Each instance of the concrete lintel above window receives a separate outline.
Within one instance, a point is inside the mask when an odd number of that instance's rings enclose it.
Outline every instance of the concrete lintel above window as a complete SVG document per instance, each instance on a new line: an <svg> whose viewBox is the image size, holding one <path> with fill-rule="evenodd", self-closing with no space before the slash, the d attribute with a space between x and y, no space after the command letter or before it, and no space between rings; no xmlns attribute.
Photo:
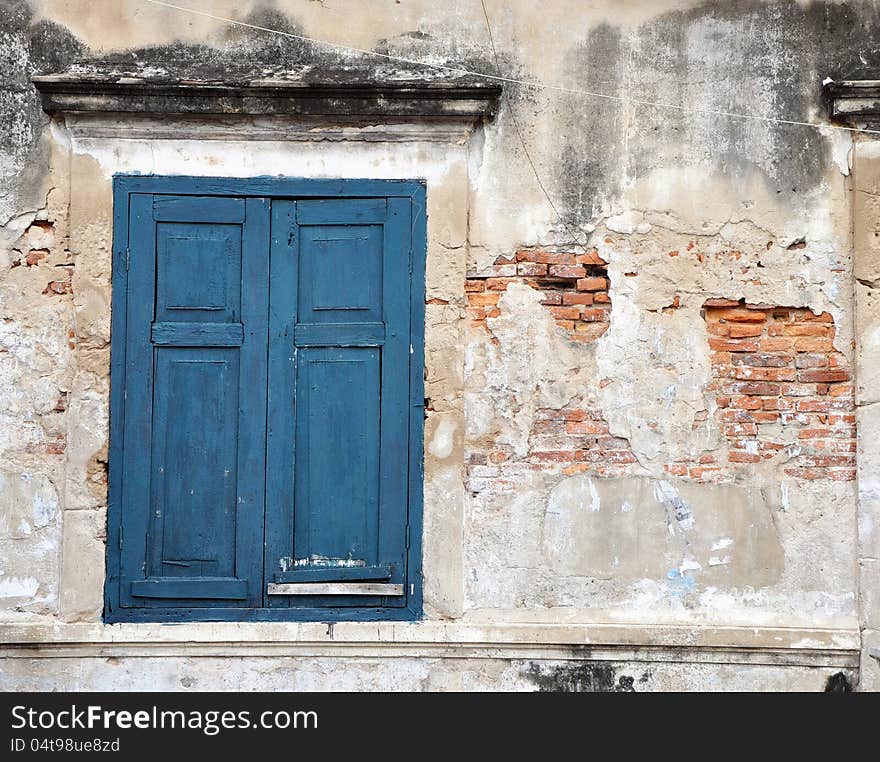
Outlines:
<svg viewBox="0 0 880 762"><path fill-rule="evenodd" d="M494 116L502 90L501 85L474 77L365 78L349 73L296 79L288 77L230 82L194 79L178 80L158 79L89 67L66 72L34 77L33 82L41 94L43 109L50 114L136 113L142 115L292 116L329 118L338 122L387 122L429 120L476 121Z"/></svg>
<svg viewBox="0 0 880 762"><path fill-rule="evenodd" d="M874 129L880 128L880 80L848 80L836 82L828 82L824 88L824 93L832 120L849 124L859 127Z"/></svg>

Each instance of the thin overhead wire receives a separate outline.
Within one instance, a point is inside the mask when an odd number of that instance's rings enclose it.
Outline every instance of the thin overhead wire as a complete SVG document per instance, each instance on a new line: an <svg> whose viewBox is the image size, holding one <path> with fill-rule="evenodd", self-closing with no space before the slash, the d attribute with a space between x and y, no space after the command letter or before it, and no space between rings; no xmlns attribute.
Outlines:
<svg viewBox="0 0 880 762"><path fill-rule="evenodd" d="M528 149L513 108L510 108L509 114L511 122L518 137L524 154L531 168L536 181L559 222L571 237L573 242L583 250L587 251L587 246L579 240L579 237L563 218L546 187ZM480 0L481 5L486 24L488 38L498 73L501 74L501 68L500 61L495 44L491 24L484 0ZM506 89L505 95L510 105L510 98Z"/></svg>
<svg viewBox="0 0 880 762"><path fill-rule="evenodd" d="M824 124L731 111L695 107L599 92L550 83L514 78L474 71L457 66L418 60L345 45L294 33L265 27L158 0L143 0L144 2L208 18L237 26L278 35L327 47L349 53L357 53L390 61L439 70L537 89L541 89L655 108L675 110L682 112L812 128L822 130L838 130L856 133L880 134L880 130L866 129L841 125Z"/></svg>

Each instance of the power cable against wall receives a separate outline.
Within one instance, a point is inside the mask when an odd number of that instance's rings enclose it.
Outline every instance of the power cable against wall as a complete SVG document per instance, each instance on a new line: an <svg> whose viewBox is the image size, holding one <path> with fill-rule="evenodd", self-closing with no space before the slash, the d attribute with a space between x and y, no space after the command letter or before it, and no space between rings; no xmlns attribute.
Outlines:
<svg viewBox="0 0 880 762"><path fill-rule="evenodd" d="M533 172L535 179L547 201L560 223L571 237L573 243L585 252L588 250L588 246L580 241L579 237L563 218L552 199L541 177L528 149L513 108L508 90L504 89L504 95L510 107L509 112L510 118L520 142L524 154ZM494 40L491 24L484 0L480 0L480 2L485 20L488 37L498 74L502 74L500 62Z"/></svg>
<svg viewBox="0 0 880 762"><path fill-rule="evenodd" d="M526 87L549 90L662 109L669 109L687 113L717 116L812 128L820 130L837 130L868 134L880 134L879 130L809 122L713 109L689 107L676 104L615 95L554 84L513 78L474 71L455 66L418 60L344 45L285 31L277 30L157 0L142 0L147 3L201 16L233 25L270 33L336 49L342 51L376 57L395 62L447 71L453 73L520 85Z"/></svg>

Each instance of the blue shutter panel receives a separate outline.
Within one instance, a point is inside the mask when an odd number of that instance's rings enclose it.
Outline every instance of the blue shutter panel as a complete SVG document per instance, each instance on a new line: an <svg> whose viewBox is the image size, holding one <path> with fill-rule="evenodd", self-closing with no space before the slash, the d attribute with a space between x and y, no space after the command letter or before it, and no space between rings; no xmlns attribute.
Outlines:
<svg viewBox="0 0 880 762"><path fill-rule="evenodd" d="M128 276L122 494L121 605L125 607L253 607L262 602L262 535L264 504L266 372L269 201L264 198L130 195L130 263Z"/></svg>
<svg viewBox="0 0 880 762"><path fill-rule="evenodd" d="M114 268L107 621L120 621L413 619L421 615L421 471L425 209L424 186L412 182L126 176L114 180Z"/></svg>
<svg viewBox="0 0 880 762"><path fill-rule="evenodd" d="M272 286L271 301L266 579L274 583L379 581L401 587L402 595L269 595L270 607L373 606L406 606L406 561L410 316L411 202L409 198L304 200L273 204Z"/></svg>

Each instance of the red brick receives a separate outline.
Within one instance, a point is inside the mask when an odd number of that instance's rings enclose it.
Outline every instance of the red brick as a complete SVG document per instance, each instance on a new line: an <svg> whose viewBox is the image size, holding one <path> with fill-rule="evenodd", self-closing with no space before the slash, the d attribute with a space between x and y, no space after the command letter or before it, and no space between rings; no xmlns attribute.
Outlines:
<svg viewBox="0 0 880 762"><path fill-rule="evenodd" d="M544 298L540 304L547 306L556 305L560 305L562 302L562 294L559 292L553 291L544 292Z"/></svg>
<svg viewBox="0 0 880 762"><path fill-rule="evenodd" d="M517 262L527 261L550 265L575 265L575 255L568 253L553 253L541 251L519 251L516 256Z"/></svg>
<svg viewBox="0 0 880 762"><path fill-rule="evenodd" d="M577 320L580 316L580 309L575 306L551 306L550 309L551 314L556 318L566 320Z"/></svg>
<svg viewBox="0 0 880 762"><path fill-rule="evenodd" d="M568 421L584 421L589 417L586 411L578 409L569 409L562 412L564 419Z"/></svg>
<svg viewBox="0 0 880 762"><path fill-rule="evenodd" d="M757 395L763 397L778 397L781 390L779 384L771 383L767 381L752 381L750 382L741 382L734 385L734 390L740 394L748 394Z"/></svg>
<svg viewBox="0 0 880 762"><path fill-rule="evenodd" d="M587 322L596 322L607 321L609 313L603 309L595 308L593 309L582 309L580 312L580 320Z"/></svg>
<svg viewBox="0 0 880 762"><path fill-rule="evenodd" d="M850 376L849 372L845 369L830 369L826 370L807 370L798 372L798 380L802 382L825 383L848 381Z"/></svg>
<svg viewBox="0 0 880 762"><path fill-rule="evenodd" d="M770 352L777 351L787 351L793 348L793 340L788 338L763 338L760 343L761 350Z"/></svg>
<svg viewBox="0 0 880 762"><path fill-rule="evenodd" d="M832 467L837 466L846 467L855 465L855 457L852 455L822 455L818 456L801 456L798 462L807 467Z"/></svg>
<svg viewBox="0 0 880 762"><path fill-rule="evenodd" d="M531 453L530 457L538 461L553 462L570 462L577 459L575 452L565 451L545 451L541 452L535 452Z"/></svg>
<svg viewBox="0 0 880 762"><path fill-rule="evenodd" d="M809 354L804 353L796 355L795 364L798 369L811 368L825 367L828 363L828 359L826 355L820 354Z"/></svg>
<svg viewBox="0 0 880 762"><path fill-rule="evenodd" d="M833 335L833 328L823 324L801 323L795 323L784 326L784 334L792 336L818 336L825 337Z"/></svg>
<svg viewBox="0 0 880 762"><path fill-rule="evenodd" d="M698 480L704 480L718 478L722 471L717 467L693 467L688 469L688 476L693 479Z"/></svg>
<svg viewBox="0 0 880 762"><path fill-rule="evenodd" d="M806 337L796 340L795 347L798 352L833 352L833 344L832 339L815 337Z"/></svg>
<svg viewBox="0 0 880 762"><path fill-rule="evenodd" d="M766 314L761 311L750 310L740 307L734 308L724 308L714 311L713 317L716 319L722 319L731 322L751 322L762 323L766 321Z"/></svg>
<svg viewBox="0 0 880 762"><path fill-rule="evenodd" d="M501 295L497 293L471 293L468 297L468 301L471 306L496 306Z"/></svg>
<svg viewBox="0 0 880 762"><path fill-rule="evenodd" d="M753 420L757 423L773 423L779 420L779 412L756 412L752 414Z"/></svg>
<svg viewBox="0 0 880 762"><path fill-rule="evenodd" d="M798 431L798 438L803 439L819 439L829 437L833 435L833 430L827 429L802 429Z"/></svg>
<svg viewBox="0 0 880 762"><path fill-rule="evenodd" d="M825 470L812 468L786 468L783 472L787 475L809 480L815 480L825 478L826 474Z"/></svg>
<svg viewBox="0 0 880 762"><path fill-rule="evenodd" d="M595 292L593 295L593 299L595 303L607 304L611 304L611 299L610 295L606 292Z"/></svg>
<svg viewBox="0 0 880 762"><path fill-rule="evenodd" d="M738 338L760 336L763 332L764 326L759 324L739 323L734 323L729 326L729 335L733 338Z"/></svg>
<svg viewBox="0 0 880 762"><path fill-rule="evenodd" d="M797 405L797 410L801 412L826 412L839 411L851 409L852 405L851 400L845 399L829 399L825 400L800 400Z"/></svg>
<svg viewBox="0 0 880 762"><path fill-rule="evenodd" d="M43 295L61 295L70 294L73 292L72 283L68 281L50 281L42 292Z"/></svg>
<svg viewBox="0 0 880 762"><path fill-rule="evenodd" d="M504 291L510 282L515 282L515 278L490 278L486 280L486 285L489 290L496 291Z"/></svg>
<svg viewBox="0 0 880 762"><path fill-rule="evenodd" d="M739 450L733 450L729 452L729 460L732 462L755 463L760 461L760 455L757 454Z"/></svg>
<svg viewBox="0 0 880 762"><path fill-rule="evenodd" d="M747 423L736 423L728 425L724 427L724 433L727 437L750 436L757 436L757 428L755 424L746 422Z"/></svg>
<svg viewBox="0 0 880 762"><path fill-rule="evenodd" d="M571 293L567 292L562 294L562 305L592 305L593 301L593 296L591 293L583 292Z"/></svg>
<svg viewBox="0 0 880 762"><path fill-rule="evenodd" d="M794 402L791 400L783 398L763 398L763 406L765 410L792 410L794 407Z"/></svg>
<svg viewBox="0 0 880 762"><path fill-rule="evenodd" d="M546 276L548 271L548 266L544 264L529 262L520 262L517 266L517 275L522 276Z"/></svg>
<svg viewBox="0 0 880 762"><path fill-rule="evenodd" d="M744 409L739 409L729 408L722 411L719 417L722 422L729 423L747 423L752 422L752 411Z"/></svg>
<svg viewBox="0 0 880 762"><path fill-rule="evenodd" d="M829 389L829 395L834 397L847 396L852 396L854 392L853 384L833 384Z"/></svg>
<svg viewBox="0 0 880 762"><path fill-rule="evenodd" d="M757 410L763 408L763 402L759 397L751 396L740 396L732 399L730 407L741 410Z"/></svg>
<svg viewBox="0 0 880 762"><path fill-rule="evenodd" d="M567 466L563 469L562 473L568 476L588 471L592 468L589 464L575 464L573 465Z"/></svg>
<svg viewBox="0 0 880 762"><path fill-rule="evenodd" d="M816 388L814 385L798 383L792 384L784 384L782 387L782 393L784 396L795 397L801 397L812 396L816 394Z"/></svg>
<svg viewBox="0 0 880 762"><path fill-rule="evenodd" d="M596 291L607 290L607 279L603 277L587 277L578 279L576 285L577 291Z"/></svg>
<svg viewBox="0 0 880 762"><path fill-rule="evenodd" d="M481 292L485 290L485 280L465 280L465 292Z"/></svg>
<svg viewBox="0 0 880 762"><path fill-rule="evenodd" d="M856 479L856 469L852 468L840 469L829 469L829 474L831 479L837 481L850 481Z"/></svg>
<svg viewBox="0 0 880 762"><path fill-rule="evenodd" d="M681 464L677 463L675 464L667 464L663 466L665 470L672 475L677 476L684 476L688 475L688 466L685 464Z"/></svg>
<svg viewBox="0 0 880 762"><path fill-rule="evenodd" d="M811 321L829 323L833 323L834 321L833 317L830 313L826 312L816 315L809 310L804 310L798 314L798 319L806 321Z"/></svg>
<svg viewBox="0 0 880 762"><path fill-rule="evenodd" d="M796 373L793 369L785 368L770 368L746 366L736 366L734 374L735 378L742 380L767 381L792 381L796 378Z"/></svg>
<svg viewBox="0 0 880 762"><path fill-rule="evenodd" d="M580 265L592 265L603 266L607 264L600 256L597 251L591 251L576 255L575 262Z"/></svg>
<svg viewBox="0 0 880 762"><path fill-rule="evenodd" d="M551 265L549 268L549 276L553 277L571 279L585 278L587 273L585 268L581 266L567 265Z"/></svg>
<svg viewBox="0 0 880 762"><path fill-rule="evenodd" d="M733 364L758 367L783 368L791 364L792 357L785 355L759 353L742 353L731 356Z"/></svg>
<svg viewBox="0 0 880 762"><path fill-rule="evenodd" d="M711 349L718 351L743 352L754 352L758 350L758 345L756 341L736 340L726 340L713 338L709 338L709 345Z"/></svg>
<svg viewBox="0 0 880 762"><path fill-rule="evenodd" d="M853 453L857 452L857 441L850 439L842 440L832 441L829 448L832 452L839 453Z"/></svg>

